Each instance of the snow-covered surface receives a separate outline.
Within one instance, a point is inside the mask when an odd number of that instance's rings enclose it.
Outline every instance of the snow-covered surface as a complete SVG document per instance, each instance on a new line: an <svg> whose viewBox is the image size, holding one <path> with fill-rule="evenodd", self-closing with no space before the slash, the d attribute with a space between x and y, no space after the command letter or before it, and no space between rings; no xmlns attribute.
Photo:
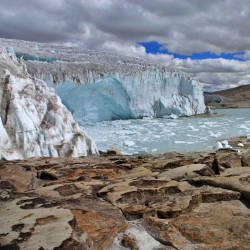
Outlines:
<svg viewBox="0 0 250 250"><path fill-rule="evenodd" d="M0 47L0 158L4 158L8 160L13 159L19 159L32 157L49 156L79 156L97 152L96 146L90 138L86 136L73 119L71 114L61 102L60 98L56 95L54 89L47 86L46 83L31 76L27 73L25 64L21 61L19 62L13 53L12 49L6 50Z"/></svg>
<svg viewBox="0 0 250 250"><path fill-rule="evenodd" d="M56 89L63 102L73 113L74 118L78 121L96 121L117 119L138 118L147 116L150 117L158 117L167 116L172 114L179 115L191 115L204 113L205 109L203 93L198 81L192 79L187 75L183 73L177 72L162 65L157 65L142 58L127 57L100 51L90 51L77 47L68 47L57 45L52 45L12 40L0 39L0 44L3 44L14 47L15 51L24 56L29 61L26 61L29 73L51 83L58 84Z"/></svg>
<svg viewBox="0 0 250 250"><path fill-rule="evenodd" d="M248 133L250 139L250 109L226 109L224 110L215 110L225 116L220 117L200 118L202 117L189 118L167 119L150 119L150 118L134 120L127 120L107 121L95 123L85 123L84 127L87 132L95 141L100 150L106 150L115 146L120 151L127 154L140 153L165 152L175 150L183 152L198 151L215 148L216 142L220 142L221 146L223 147L221 142L226 138L237 136L246 136ZM135 143L132 145L126 145L127 141Z"/></svg>

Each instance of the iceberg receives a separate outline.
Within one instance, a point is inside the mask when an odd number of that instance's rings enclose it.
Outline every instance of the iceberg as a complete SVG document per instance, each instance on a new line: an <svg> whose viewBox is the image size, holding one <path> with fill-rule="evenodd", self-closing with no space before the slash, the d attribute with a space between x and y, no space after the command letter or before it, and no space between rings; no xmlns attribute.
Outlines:
<svg viewBox="0 0 250 250"><path fill-rule="evenodd" d="M60 98L56 94L53 88L49 88L44 81L38 79L33 77L27 72L26 67L22 60L19 61L13 53L13 50L0 49L0 159L4 159L8 160L15 159L20 159L32 157L56 156L84 156L88 154L94 154L98 152L94 142L82 131L74 120L71 114L62 103Z"/></svg>

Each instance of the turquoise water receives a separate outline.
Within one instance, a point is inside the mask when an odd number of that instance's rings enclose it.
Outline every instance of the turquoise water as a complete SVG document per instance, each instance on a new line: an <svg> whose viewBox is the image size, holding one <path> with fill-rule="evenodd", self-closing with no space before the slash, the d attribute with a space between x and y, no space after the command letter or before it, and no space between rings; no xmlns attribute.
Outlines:
<svg viewBox="0 0 250 250"><path fill-rule="evenodd" d="M174 150L184 152L198 151L208 149L212 149L217 141L236 136L240 136L250 134L250 109L221 109L215 111L223 116L219 117L197 118L158 119L121 120L100 122L96 123L89 123L83 124L84 129L95 141L100 151L101 150L106 150L112 147L115 147L122 152L127 154L159 152L165 152Z"/></svg>

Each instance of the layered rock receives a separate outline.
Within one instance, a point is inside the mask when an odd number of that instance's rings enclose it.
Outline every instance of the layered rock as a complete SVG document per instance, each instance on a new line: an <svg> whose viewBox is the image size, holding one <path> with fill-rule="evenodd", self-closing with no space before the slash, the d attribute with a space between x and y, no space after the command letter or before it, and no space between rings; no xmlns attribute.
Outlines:
<svg viewBox="0 0 250 250"><path fill-rule="evenodd" d="M97 152L94 142L87 136L84 133L73 119L71 114L61 102L60 98L56 95L53 89L48 87L45 82L30 76L26 69L26 65L21 61L19 62L12 51L7 52L5 49L1 49L0 54L0 148L0 158L8 159L19 159L31 157L54 156L82 156Z"/></svg>
<svg viewBox="0 0 250 250"><path fill-rule="evenodd" d="M72 111L74 118L78 121L82 121L89 120L94 121L118 119L137 118L148 116L160 117L172 114L181 115L193 115L205 112L205 107L203 93L198 81L192 79L187 75L181 72L177 72L162 65L157 65L142 58L127 57L100 51L90 51L77 47L69 47L1 39L0 43L7 45L13 46L19 57L23 57L26 61L28 70L30 74L47 81L53 86L57 83L56 90L65 105Z"/></svg>
<svg viewBox="0 0 250 250"><path fill-rule="evenodd" d="M235 147L240 143L244 144L244 148L237 154L239 160L243 160L241 166L234 164L235 152L231 149L183 154L176 152L171 152L164 154L141 155L127 156L119 154L116 150L112 150L99 156L90 156L78 158L44 158L19 161L0 161L0 198L1 202L0 211L0 248L9 249L133 249L147 250L160 249L180 250L184 249L201 250L249 249L250 237L250 212L249 208L250 196L249 184L250 180L250 170L246 156L250 149L250 141L243 137L228 141ZM225 168L220 168L220 154ZM219 168L219 173L215 173ZM228 159L229 163L225 164Z"/></svg>

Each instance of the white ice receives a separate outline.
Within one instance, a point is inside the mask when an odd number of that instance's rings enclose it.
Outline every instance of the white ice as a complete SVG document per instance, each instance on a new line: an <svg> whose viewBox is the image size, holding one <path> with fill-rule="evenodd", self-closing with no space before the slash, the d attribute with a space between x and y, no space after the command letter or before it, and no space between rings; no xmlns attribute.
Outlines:
<svg viewBox="0 0 250 250"><path fill-rule="evenodd" d="M60 98L56 95L54 89L50 88L42 81L30 76L26 70L25 64L21 61L19 62L11 50L8 52L4 49L0 49L0 157L8 160L13 159L19 159L32 157L51 156L79 156L86 155L90 153L97 153L97 149L93 141L80 129L78 125L73 119L71 114L61 102Z"/></svg>

